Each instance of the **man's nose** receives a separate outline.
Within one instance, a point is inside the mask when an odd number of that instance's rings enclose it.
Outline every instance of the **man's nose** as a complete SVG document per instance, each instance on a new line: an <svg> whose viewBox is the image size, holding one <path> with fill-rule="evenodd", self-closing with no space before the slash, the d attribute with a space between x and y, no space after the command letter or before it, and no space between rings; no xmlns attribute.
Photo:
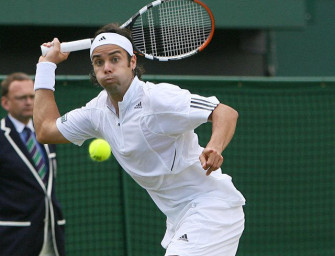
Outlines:
<svg viewBox="0 0 335 256"><path fill-rule="evenodd" d="M112 72L113 69L113 65L109 62L105 62L104 67L104 71L107 72Z"/></svg>

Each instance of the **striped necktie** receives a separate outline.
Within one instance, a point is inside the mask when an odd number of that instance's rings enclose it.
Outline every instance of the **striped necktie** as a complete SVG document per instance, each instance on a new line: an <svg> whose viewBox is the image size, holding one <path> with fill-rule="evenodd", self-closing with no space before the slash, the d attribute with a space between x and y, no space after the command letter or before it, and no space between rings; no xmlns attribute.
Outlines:
<svg viewBox="0 0 335 256"><path fill-rule="evenodd" d="M35 165L37 171L39 175L45 184L47 183L47 169L41 152L34 137L34 133L27 127L25 127L24 130L26 134L25 140L26 146L30 155L32 158Z"/></svg>

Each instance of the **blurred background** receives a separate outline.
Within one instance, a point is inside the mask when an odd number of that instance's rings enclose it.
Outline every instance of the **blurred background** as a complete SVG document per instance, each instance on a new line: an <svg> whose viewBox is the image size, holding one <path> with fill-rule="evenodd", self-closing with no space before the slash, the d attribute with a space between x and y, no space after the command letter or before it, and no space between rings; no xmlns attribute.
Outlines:
<svg viewBox="0 0 335 256"><path fill-rule="evenodd" d="M237 109L240 115L235 136L224 154L225 160L222 171L231 175L236 186L246 196L246 227L237 256L335 256L335 206L335 126L335 0L203 0L213 12L216 22L216 30L211 43L204 51L185 60L163 63L137 58L147 71L144 80L173 83L193 92L206 96L216 95L220 101ZM165 255L160 243L165 231L165 219L144 190L134 183L113 158L103 163L92 162L88 157L88 141L81 147L70 145L58 145L57 150L59 164L57 180L57 194L63 206L66 219L66 249L68 255L87 255L150 256ZM92 37L98 28L110 22L123 23L148 2L144 0L81 0L64 1L20 0L10 1L1 1L0 16L0 81L9 73L22 71L34 76L36 63L40 54L40 45L57 37L62 41L69 41ZM102 90L90 84L88 77L91 67L88 51L72 52L68 61L59 65L57 72L56 97L62 114L84 104ZM207 123L197 129L201 146L205 146L212 127ZM4 117L5 113L1 108L0 117Z"/></svg>
<svg viewBox="0 0 335 256"><path fill-rule="evenodd" d="M148 74L174 74L190 75L197 74L206 75L249 76L334 76L335 72L335 22L334 18L335 8L334 0L204 0L213 13L216 21L216 30L213 39L207 50L191 58L173 63L160 63L142 60ZM35 73L35 64L40 54L39 45L56 37L61 41L70 41L84 38L93 37L95 31L104 24L115 22L122 24L149 1L145 0L127 0L123 1L109 0L75 0L69 1L61 0L49 2L40 0L17 0L13 1L3 1L0 10L0 74L6 74L18 69L31 74ZM72 54L70 60L59 67L58 74L87 75L91 68L87 50Z"/></svg>

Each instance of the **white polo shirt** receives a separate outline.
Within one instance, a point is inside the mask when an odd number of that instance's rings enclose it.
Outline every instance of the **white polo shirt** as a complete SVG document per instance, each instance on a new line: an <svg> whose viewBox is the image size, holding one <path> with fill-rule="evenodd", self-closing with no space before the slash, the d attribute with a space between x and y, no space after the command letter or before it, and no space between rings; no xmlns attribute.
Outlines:
<svg viewBox="0 0 335 256"><path fill-rule="evenodd" d="M191 202L197 198L215 197L223 199L231 206L244 205L244 199L240 192L234 187L229 176L221 173L221 169L213 172L210 176L206 176L199 160L199 156L203 149L198 143L198 138L193 130L206 121L219 102L215 96L208 98L193 94L174 85L165 83L157 84L140 81L136 76L119 106L119 117L115 114L115 110L106 92L102 92L83 107L69 112L57 120L57 126L63 136L73 143L80 145L86 140L92 138L103 138L110 143L113 154L124 170L141 186L146 189L156 204L172 223L178 220Z"/></svg>

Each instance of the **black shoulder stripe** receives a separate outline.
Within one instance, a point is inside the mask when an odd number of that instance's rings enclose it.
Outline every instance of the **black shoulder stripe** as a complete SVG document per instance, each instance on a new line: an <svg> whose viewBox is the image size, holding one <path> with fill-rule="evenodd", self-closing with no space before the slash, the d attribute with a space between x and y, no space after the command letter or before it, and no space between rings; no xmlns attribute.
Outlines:
<svg viewBox="0 0 335 256"><path fill-rule="evenodd" d="M217 104L209 103L211 102L205 103L194 101L192 99L191 104L192 105L196 105L203 106L214 107L215 109L216 105Z"/></svg>
<svg viewBox="0 0 335 256"><path fill-rule="evenodd" d="M217 104L215 104L210 101L198 98L191 98L191 100L197 102L201 102L213 105L213 106L217 106Z"/></svg>
<svg viewBox="0 0 335 256"><path fill-rule="evenodd" d="M206 110L212 111L216 108L215 107L211 107L201 106L195 105L191 105L191 108L196 108Z"/></svg>

